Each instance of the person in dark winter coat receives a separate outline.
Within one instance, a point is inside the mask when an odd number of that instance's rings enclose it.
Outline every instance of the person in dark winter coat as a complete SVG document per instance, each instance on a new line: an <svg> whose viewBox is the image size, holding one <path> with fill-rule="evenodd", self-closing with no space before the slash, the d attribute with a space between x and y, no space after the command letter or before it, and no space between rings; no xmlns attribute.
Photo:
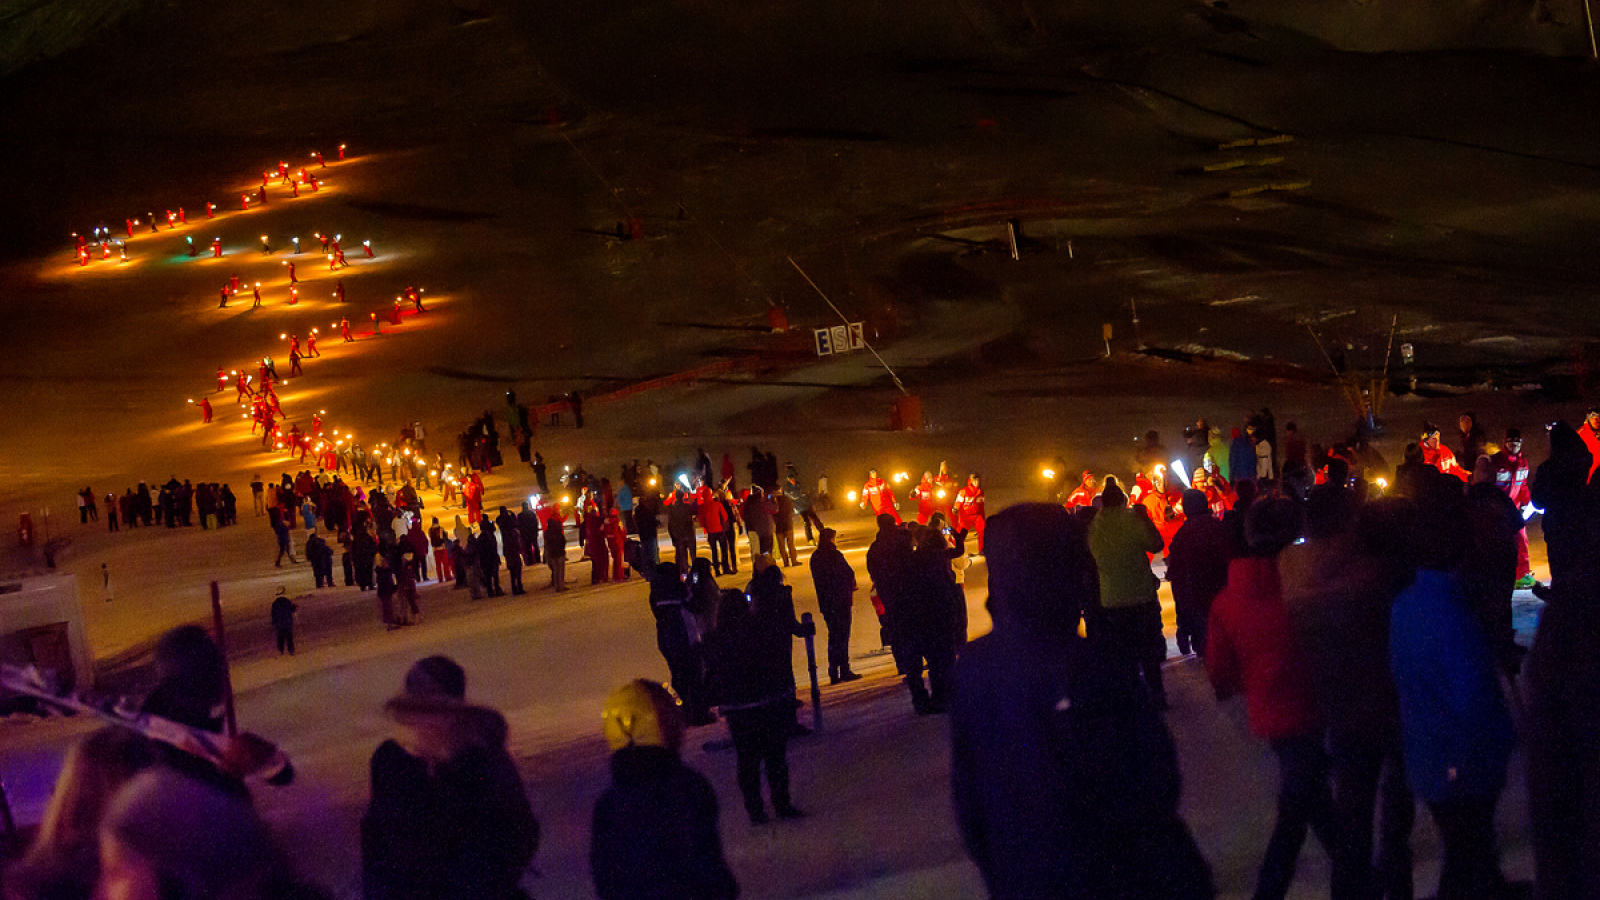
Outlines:
<svg viewBox="0 0 1600 900"><path fill-rule="evenodd" d="M658 563L650 582L649 604L655 620L658 649L667 663L673 689L683 701L686 717L691 724L700 725L712 721L704 678L703 662L696 650L698 626L693 613L688 607L690 591L676 563Z"/></svg>
<svg viewBox="0 0 1600 900"><path fill-rule="evenodd" d="M550 571L551 579L551 587L557 591L565 591L569 589L566 584L565 573L567 539L566 540L564 520L559 510L548 518L544 530L544 560Z"/></svg>
<svg viewBox="0 0 1600 900"><path fill-rule="evenodd" d="M1466 544L1459 572L1466 601L1488 640L1497 665L1512 678L1519 671L1524 650L1514 640L1512 599L1517 579L1518 557L1517 544L1523 525L1522 516L1515 504L1495 483L1495 465L1488 456L1479 456L1476 461L1458 521L1462 524L1460 537Z"/></svg>
<svg viewBox="0 0 1600 900"><path fill-rule="evenodd" d="M786 584L781 568L771 557L763 555L753 562L754 575L746 589L751 611L773 634L786 633L792 638L802 638L815 634L815 623L802 623L796 615L792 587ZM793 668L789 667L789 677L791 706L797 717L799 704L794 698L797 686ZM795 735L808 734L810 730L799 724L798 718L792 717L791 732ZM792 641L785 645L785 654L792 653Z"/></svg>
<svg viewBox="0 0 1600 900"><path fill-rule="evenodd" d="M502 506L495 523L503 545L503 554L512 595L525 595L522 580L522 572L524 561L524 552L520 527L517 517Z"/></svg>
<svg viewBox="0 0 1600 900"><path fill-rule="evenodd" d="M507 725L499 712L464 702L465 676L457 664L445 657L430 657L415 664L406 676L404 692L387 703L386 710L399 727L400 737L380 744L371 760L371 801L361 823L363 895L369 900L522 900L528 896L518 885L538 846L539 829L520 776L505 747Z"/></svg>
<svg viewBox="0 0 1600 900"><path fill-rule="evenodd" d="M491 597L504 596L499 576L501 559L494 523L486 516L479 520L480 534L473 540L477 551L477 560L485 593Z"/></svg>
<svg viewBox="0 0 1600 900"><path fill-rule="evenodd" d="M1205 655L1207 622L1212 602L1226 583L1230 554L1230 537L1226 526L1212 515L1204 492L1191 488L1183 492L1182 503L1185 520L1173 537L1166 555L1168 579L1171 583L1177 629L1175 634L1179 654Z"/></svg>
<svg viewBox="0 0 1600 900"><path fill-rule="evenodd" d="M299 607L286 596L285 588L279 587L270 609L270 616L276 637L278 653L282 655L286 652L292 656L295 652L293 628L294 624L294 615Z"/></svg>
<svg viewBox="0 0 1600 900"><path fill-rule="evenodd" d="M1278 559L1285 606L1299 647L1304 651L1317 701L1327 725L1339 849L1333 854L1332 897L1413 896L1411 836L1416 803L1406 783L1400 742L1398 702L1387 660L1389 616L1393 598L1412 578L1397 549L1408 544L1403 532L1413 507L1408 501L1392 497L1361 507L1355 491L1329 482L1311 489L1306 505L1306 541L1286 547ZM1377 863L1373 864L1375 810L1379 815Z"/></svg>
<svg viewBox="0 0 1600 900"><path fill-rule="evenodd" d="M740 889L724 858L719 830L717 799L706 777L684 765L678 757L685 727L673 699L660 684L637 679L612 694L603 711L606 738L614 751L611 760L612 783L594 805L589 864L599 900L735 900Z"/></svg>
<svg viewBox="0 0 1600 900"><path fill-rule="evenodd" d="M350 554L356 583L361 591L371 590L374 586L374 565L378 544L366 527L362 525L352 537Z"/></svg>
<svg viewBox="0 0 1600 900"><path fill-rule="evenodd" d="M1541 524L1545 540L1552 585L1583 557L1587 536L1586 522L1595 512L1597 507L1589 482L1592 457L1588 448L1573 428L1564 421L1558 421L1549 429L1550 457L1536 468L1531 485L1531 503L1543 512Z"/></svg>
<svg viewBox="0 0 1600 900"><path fill-rule="evenodd" d="M797 818L804 815L791 801L786 745L794 723L791 633L774 625L771 617L757 617L743 591L724 590L716 626L709 643L709 659L713 697L729 726L737 758L737 780L752 825L769 821L761 788L761 771L765 768L774 809L779 818Z"/></svg>
<svg viewBox="0 0 1600 900"><path fill-rule="evenodd" d="M1135 673L1106 659L1106 648L1077 637L1079 611L1097 601L1098 579L1082 524L1058 504L1022 504L1004 510L988 520L986 546L993 632L966 645L957 664L951 719L952 751L951 780L956 818L964 843L994 900L1206 900L1215 894L1209 869L1178 812L1181 784L1174 742Z"/></svg>
<svg viewBox="0 0 1600 900"><path fill-rule="evenodd" d="M538 565L541 561L539 546L539 534L540 528L538 516L528 501L524 501L521 510L516 516L517 528L520 533L523 561L526 566Z"/></svg>
<svg viewBox="0 0 1600 900"><path fill-rule="evenodd" d="M1255 503L1245 524L1249 555L1230 562L1228 584L1213 603L1205 663L1219 701L1243 693L1252 732L1268 742L1279 762L1280 776L1276 823L1261 865L1255 893L1256 900L1281 900L1287 894L1309 826L1331 856L1337 852L1328 759L1324 747L1325 732L1307 660L1293 632L1282 591L1277 556L1301 534L1300 514L1295 500L1275 499Z"/></svg>
<svg viewBox="0 0 1600 900"><path fill-rule="evenodd" d="M866 566L881 607L879 615L882 639L895 649L897 672L910 683L909 655L902 657L902 653L908 654L914 650L912 635L908 634L902 642L899 634L901 627L899 611L904 608L914 543L911 534L897 522L893 515L885 513L877 516L878 533L866 556ZM917 681L921 682L920 660L916 671ZM914 707L919 701L914 689L912 694Z"/></svg>
<svg viewBox="0 0 1600 900"><path fill-rule="evenodd" d="M1593 549L1597 539L1592 522L1587 540L1590 550L1572 564L1569 578L1554 587L1542 615L1524 673L1527 695L1527 775L1535 868L1535 900L1562 900L1580 897L1600 897L1600 559Z"/></svg>
<svg viewBox="0 0 1600 900"><path fill-rule="evenodd" d="M817 602L828 631L828 664L830 685L858 680L862 677L851 670L849 646L854 594L858 586L855 572L836 545L837 532L829 527L819 530L816 548L810 559L810 569L817 596Z"/></svg>
<svg viewBox="0 0 1600 900"><path fill-rule="evenodd" d="M332 552L324 538L314 530L308 534L304 550L305 557L312 567L316 588L333 587L332 560Z"/></svg>
<svg viewBox="0 0 1600 900"><path fill-rule="evenodd" d="M957 634L960 617L956 606L965 604L950 566L947 542L941 532L921 526L912 526L915 547L909 557L896 609L892 611L896 623L894 650L898 669L904 678L918 715L947 712L957 641L964 642L965 634ZM924 663L927 674L926 685L923 679Z"/></svg>

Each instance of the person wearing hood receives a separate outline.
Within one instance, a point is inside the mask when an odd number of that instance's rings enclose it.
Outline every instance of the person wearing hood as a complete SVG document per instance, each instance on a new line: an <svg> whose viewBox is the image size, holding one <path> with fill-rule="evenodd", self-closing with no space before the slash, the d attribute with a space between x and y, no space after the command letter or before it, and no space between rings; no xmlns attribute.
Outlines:
<svg viewBox="0 0 1600 900"><path fill-rule="evenodd" d="M713 721L704 683L704 663L698 649L703 640L699 632L699 621L690 605L691 591L676 563L659 563L650 578L649 604L655 620L658 649L668 667L673 689L683 701L688 722L693 725L705 725Z"/></svg>
<svg viewBox="0 0 1600 900"><path fill-rule="evenodd" d="M522 595L526 592L523 587L522 574L524 559L524 552L521 533L516 516L510 513L506 507L502 506L495 521L503 552L503 556L511 589L512 595Z"/></svg>
<svg viewBox="0 0 1600 900"><path fill-rule="evenodd" d="M592 819L589 861L596 894L602 900L735 900L740 888L722 853L716 793L705 777L682 763L679 754L685 731L682 716L668 691L658 683L641 679L622 686L606 700L603 711L604 733L613 752L610 762L612 782L596 802Z"/></svg>
<svg viewBox="0 0 1600 900"><path fill-rule="evenodd" d="M477 551L477 559L484 590L489 597L497 597L505 595L499 577L501 561L497 534L493 521L485 515L478 522L480 534L472 541Z"/></svg>
<svg viewBox="0 0 1600 900"><path fill-rule="evenodd" d="M462 668L447 657L435 656L420 660L406 673L403 692L388 702L384 708L399 730L397 736L381 743L371 759L371 800L361 822L362 884L366 900L526 900L519 883L537 848L540 830L521 778L506 748L507 725L500 712L465 702L466 679Z"/></svg>
<svg viewBox="0 0 1600 900"><path fill-rule="evenodd" d="M957 661L951 719L951 782L956 820L965 848L981 873L990 897L1000 900L1047 897L1059 900L1208 900L1216 895L1209 869L1178 811L1182 785L1175 744L1136 673L1107 659L1108 648L1077 636L1081 610L1096 606L1099 584L1083 526L1073 513L1056 504L1038 503L1012 506L992 517L988 526L989 609L993 631L967 644Z"/></svg>
<svg viewBox="0 0 1600 900"><path fill-rule="evenodd" d="M1586 550L1586 521L1595 509L1593 493L1589 487L1590 474L1594 461L1586 444L1568 423L1559 420L1549 428L1550 456L1535 470L1531 490L1532 505L1543 510L1541 523L1546 545L1548 566L1551 574L1551 586L1573 569Z"/></svg>
<svg viewBox="0 0 1600 900"><path fill-rule="evenodd" d="M1168 578L1171 583L1175 611L1177 648L1179 654L1205 656L1206 626L1212 601L1225 585L1231 556L1229 529L1211 514L1205 493L1191 488L1184 492L1182 502L1185 519L1171 541L1166 556Z"/></svg>

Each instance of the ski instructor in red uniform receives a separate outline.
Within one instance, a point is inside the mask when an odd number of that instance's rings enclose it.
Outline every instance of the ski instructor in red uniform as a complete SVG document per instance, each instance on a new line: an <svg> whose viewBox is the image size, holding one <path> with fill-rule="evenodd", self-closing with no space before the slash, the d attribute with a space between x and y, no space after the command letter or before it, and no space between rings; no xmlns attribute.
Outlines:
<svg viewBox="0 0 1600 900"><path fill-rule="evenodd" d="M980 485L980 477L976 472L969 475L968 483L956 495L953 506L954 521L958 530L966 530L976 535L979 555L984 554L984 533L986 520L984 495Z"/></svg>
<svg viewBox="0 0 1600 900"><path fill-rule="evenodd" d="M897 525L902 523L898 511L898 503L891 486L879 476L876 469L870 469L868 477L862 488L860 496L860 504L863 509L870 508L874 515L891 515Z"/></svg>

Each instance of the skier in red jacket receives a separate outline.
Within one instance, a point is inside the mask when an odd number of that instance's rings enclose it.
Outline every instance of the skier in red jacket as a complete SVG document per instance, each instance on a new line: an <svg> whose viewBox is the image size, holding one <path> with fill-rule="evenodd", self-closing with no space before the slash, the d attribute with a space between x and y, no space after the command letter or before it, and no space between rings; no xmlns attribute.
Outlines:
<svg viewBox="0 0 1600 900"><path fill-rule="evenodd" d="M921 525L927 525L933 514L939 511L936 496L937 488L933 480L933 475L931 471L925 471L921 481L911 490L909 495L910 499L916 500L918 505L917 522Z"/></svg>
<svg viewBox="0 0 1600 900"><path fill-rule="evenodd" d="M1454 476L1464 482L1470 478L1470 473L1458 464L1455 454L1441 442L1439 428L1430 424L1424 427L1421 443L1424 462L1435 467L1442 473Z"/></svg>
<svg viewBox="0 0 1600 900"><path fill-rule="evenodd" d="M874 515L891 515L897 524L901 523L898 511L898 503L891 486L879 476L876 469L870 469L868 477L862 488L859 501L861 508L871 510Z"/></svg>
<svg viewBox="0 0 1600 900"><path fill-rule="evenodd" d="M986 522L985 501L978 473L973 473L969 476L968 483L957 493L952 509L955 526L958 530L965 530L976 535L979 555L984 552L984 534Z"/></svg>

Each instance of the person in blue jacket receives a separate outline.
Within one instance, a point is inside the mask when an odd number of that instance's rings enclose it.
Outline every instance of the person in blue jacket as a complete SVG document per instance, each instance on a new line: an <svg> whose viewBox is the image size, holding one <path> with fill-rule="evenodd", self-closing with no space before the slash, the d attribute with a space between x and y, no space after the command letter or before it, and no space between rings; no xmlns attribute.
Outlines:
<svg viewBox="0 0 1600 900"><path fill-rule="evenodd" d="M1396 597L1391 613L1390 649L1392 672L1399 701L1405 770L1413 792L1427 804L1441 836L1443 853L1438 900L1502 897L1507 887L1499 866L1494 827L1495 808L1505 784L1515 731L1500 685L1487 638L1466 605L1460 581L1454 573L1464 546L1457 531L1460 499L1452 495L1423 497L1411 534L1418 567L1414 581Z"/></svg>

